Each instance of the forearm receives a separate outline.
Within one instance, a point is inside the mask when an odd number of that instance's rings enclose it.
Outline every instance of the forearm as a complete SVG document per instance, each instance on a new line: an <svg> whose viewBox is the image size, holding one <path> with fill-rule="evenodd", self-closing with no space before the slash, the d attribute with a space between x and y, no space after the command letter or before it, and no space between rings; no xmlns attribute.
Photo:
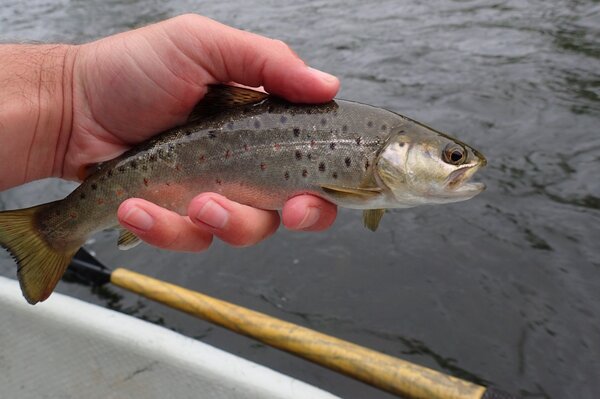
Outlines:
<svg viewBox="0 0 600 399"><path fill-rule="evenodd" d="M38 179L62 175L62 165L72 125L72 68L74 57L74 47L65 45L9 45L0 45L0 190Z"/></svg>

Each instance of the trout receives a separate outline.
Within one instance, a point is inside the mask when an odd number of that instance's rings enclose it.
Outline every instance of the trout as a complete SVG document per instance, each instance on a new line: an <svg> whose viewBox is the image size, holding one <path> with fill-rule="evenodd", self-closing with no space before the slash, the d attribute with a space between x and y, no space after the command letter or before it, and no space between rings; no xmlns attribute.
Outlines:
<svg viewBox="0 0 600 399"><path fill-rule="evenodd" d="M464 143L414 120L387 110L342 99L315 105L292 104L274 96L248 89L219 85L210 87L205 97L193 110L186 124L166 131L135 147L116 158L98 165L72 193L62 200L25 209L0 212L0 245L9 251L18 264L18 276L23 293L29 303L34 304L48 298L78 250L93 233L118 225L116 214L120 203L131 197L142 198L184 215L187 205L193 197L202 192L215 192L241 203L266 210L279 210L290 197L307 193L319 196L342 207L362 209L365 226L374 231L386 209L455 202L472 198L486 187L468 180L486 161L484 156ZM119 238L119 247L126 250L140 241L133 233L123 230Z"/></svg>

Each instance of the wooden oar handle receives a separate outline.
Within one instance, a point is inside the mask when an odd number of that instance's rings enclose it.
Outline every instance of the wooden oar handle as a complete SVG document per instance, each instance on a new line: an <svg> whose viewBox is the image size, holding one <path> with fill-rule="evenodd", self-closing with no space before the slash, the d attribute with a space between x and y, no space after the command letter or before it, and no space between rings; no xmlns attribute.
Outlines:
<svg viewBox="0 0 600 399"><path fill-rule="evenodd" d="M309 360L389 392L409 398L436 399L481 399L486 392L486 388L376 351L287 322L193 291L118 267L111 275L111 282L125 289L221 326L225 328L253 338L269 345Z"/></svg>

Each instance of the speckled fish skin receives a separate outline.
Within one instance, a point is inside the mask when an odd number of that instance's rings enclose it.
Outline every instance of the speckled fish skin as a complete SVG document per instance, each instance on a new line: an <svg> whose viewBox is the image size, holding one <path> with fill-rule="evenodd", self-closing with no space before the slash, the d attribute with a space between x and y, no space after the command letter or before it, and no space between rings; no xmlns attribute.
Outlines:
<svg viewBox="0 0 600 399"><path fill-rule="evenodd" d="M281 209L288 198L305 193L317 195L344 207L364 209L363 220L366 227L375 231L385 209L461 201L472 197L483 190L483 184L467 182L479 167L485 165L485 158L475 150L461 142L410 119L389 111L367 105L340 100L318 105L297 105L247 89L218 86L211 89L192 114L187 124L163 133L112 160L102 164L75 190L63 200L26 209L0 212L0 243L17 260L19 280L25 297L32 304L45 300L51 293L76 252L93 233L117 225L117 209L124 199L135 197L142 198L184 215L190 199L202 192L217 192L235 201L262 209ZM140 241L127 231L119 239L119 246L125 249Z"/></svg>
<svg viewBox="0 0 600 399"><path fill-rule="evenodd" d="M237 107L206 120L173 129L104 164L68 197L39 213L38 219L41 229L51 242L61 242L68 247L95 232L117 224L116 211L123 199L134 197L143 198L184 215L187 205L192 198L201 192L216 192L241 203L264 209L281 209L287 199L302 193L313 193L344 207L367 209L377 207L365 202L341 201L322 189L323 184L347 187L378 186L373 172L377 155L390 135L402 134L408 130L429 130L411 120L386 110L362 104L340 100L318 105L293 105L274 98L268 98L259 104ZM402 204L389 204L389 207L402 207Z"/></svg>

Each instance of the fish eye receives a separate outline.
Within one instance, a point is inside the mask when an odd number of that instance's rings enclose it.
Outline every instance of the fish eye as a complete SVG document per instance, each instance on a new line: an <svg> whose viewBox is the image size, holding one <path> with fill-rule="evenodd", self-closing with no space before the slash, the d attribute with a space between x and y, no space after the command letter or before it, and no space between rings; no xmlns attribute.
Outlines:
<svg viewBox="0 0 600 399"><path fill-rule="evenodd" d="M444 162L453 165L459 165L463 164L466 160L466 152L463 147L456 144L448 144L444 150L442 155Z"/></svg>

